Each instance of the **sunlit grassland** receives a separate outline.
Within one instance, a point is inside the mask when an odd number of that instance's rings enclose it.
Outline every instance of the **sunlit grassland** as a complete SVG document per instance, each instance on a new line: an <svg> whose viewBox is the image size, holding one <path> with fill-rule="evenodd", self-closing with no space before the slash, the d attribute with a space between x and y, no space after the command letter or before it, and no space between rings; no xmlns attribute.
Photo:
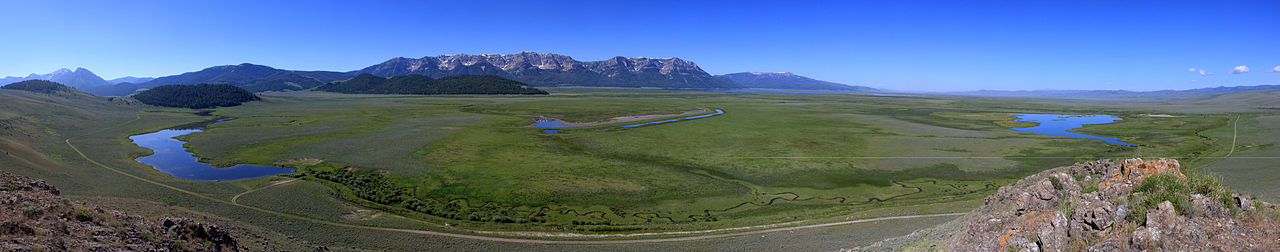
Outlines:
<svg viewBox="0 0 1280 252"><path fill-rule="evenodd" d="M1271 202L1280 201L1280 186L1276 186L1276 181L1280 180L1280 114L1240 114L1238 137L1235 150L1230 157L1217 159L1213 158L1207 158L1211 161L1216 161L1205 167L1205 171L1222 178L1223 184L1234 189L1254 194L1263 200ZM1232 131L1230 126L1222 129L1212 131L1211 135L1227 145L1231 143ZM1226 146L1224 150L1214 154L1226 155L1230 147ZM1231 118L1231 122L1235 123L1235 118Z"/></svg>
<svg viewBox="0 0 1280 252"><path fill-rule="evenodd" d="M645 232L653 230L689 230L803 220L815 222L911 214L965 211L980 203L988 184L1003 185L1032 172L1080 161L1111 157L1194 157L1183 163L1192 172L1206 166L1231 186L1268 198L1275 163L1267 159L1220 159L1230 148L1232 114L1177 113L1149 107L1116 108L1099 105L1060 105L1019 102L1015 99L785 94L736 94L637 90L563 89L568 92L545 97L344 95L307 92L266 94L265 100L217 110L213 114L237 119L211 124L206 131L184 137L199 157L218 164L249 163L272 164L306 158L322 159L334 167L385 172L419 199L467 200L478 206L489 200L528 214L548 206L546 222L508 224L442 218L360 200L346 186L310 177L243 195L241 204L339 223L449 231L417 220L484 230L539 230L593 232ZM196 181L177 179L132 160L151 153L130 143L128 136L215 118L193 114L194 110L110 105L84 101L66 101L28 95L0 100L1 112L29 116L52 135L30 144L59 166L31 167L0 158L4 170L48 180L68 194L94 199L135 198L214 215L329 246L358 245L364 248L407 250L426 248L560 250L584 247L561 245L522 245L338 227L261 213L180 193L105 170L85 161L62 142L67 136L90 158L137 176L226 201L247 190L265 187L282 178L274 176L234 181ZM644 245L656 249L700 249L751 248L780 245L824 249L843 242L827 241L836 232L863 235L871 229L901 235L928 223L895 221L843 226L790 233ZM1139 146L1118 146L1091 139L1077 139L1006 130L1029 125L1006 113L1109 114L1126 118L1116 123L1087 126L1077 132L1120 137ZM676 113L700 108L724 108L725 115L656 126L599 131L616 125L564 129L552 136L529 127L531 115L542 115L573 121L595 121L615 116ZM1278 119L1273 113L1241 113L1240 140L1233 156L1275 157ZM1146 113L1170 113L1183 117L1159 118L1141 116ZM625 250L629 245L585 247ZM867 203L868 199L896 197L887 201ZM577 213L604 212L604 218ZM752 204L724 211L745 201Z"/></svg>
<svg viewBox="0 0 1280 252"><path fill-rule="evenodd" d="M398 186L409 189L416 198L444 203L464 201L475 207L491 203L511 208L513 220L543 213L540 222L519 224L520 228L545 229L580 222L625 227L619 230L736 225L828 215L898 204L920 204L942 199L971 197L989 192L987 184L1001 185L1032 172L1080 161L1148 153L1188 155L1214 146L1179 146L1180 141L1199 138L1194 132L1221 126L1222 116L1184 117L1180 123L1155 122L1147 117L1084 128L1090 133L1120 137L1143 145L1136 147L1117 146L1090 139L1077 139L1014 131L1006 128L1032 126L1007 113L1111 113L1129 118L1144 111L1056 106L979 98L677 92L648 90L643 92L590 92L559 94L543 98L464 96L346 96L318 93L291 93L236 107L219 109L215 114L237 119L211 125L205 132L187 135L188 145L199 157L217 164L251 163L272 164L312 158L343 167L387 171ZM724 109L724 115L675 123L626 129L609 125L561 128L561 134L542 134L540 129L527 127L535 114L571 121L599 121L618 116L677 113L700 108ZM454 220L478 228L501 228L499 224ZM397 206L365 202L381 209L405 212ZM892 199L885 203L865 204L870 198ZM1142 132L1125 134L1126 129ZM911 187L891 183L896 180Z"/></svg>

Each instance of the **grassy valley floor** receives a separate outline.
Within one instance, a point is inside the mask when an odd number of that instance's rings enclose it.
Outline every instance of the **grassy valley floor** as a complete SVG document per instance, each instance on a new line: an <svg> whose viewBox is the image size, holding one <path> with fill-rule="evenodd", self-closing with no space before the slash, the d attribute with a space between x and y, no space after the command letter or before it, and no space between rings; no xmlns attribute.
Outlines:
<svg viewBox="0 0 1280 252"><path fill-rule="evenodd" d="M511 243L396 231L392 229L572 242L632 239L599 235L702 230L757 226L788 227L874 217L961 212L977 206L994 188L1040 170L1087 160L1141 156L1177 157L1194 170L1206 166L1230 183L1256 178L1259 159L1226 159L1222 156L1263 157L1274 151L1272 113L1187 113L1150 108L1110 106L1070 106L999 99L932 96L882 96L679 92L654 90L554 89L549 97L348 95L306 92L262 94L263 100L199 115L194 111L4 92L5 117L25 133L2 136L6 171L45 179L69 194L84 198L131 198L198 212L325 246L404 250L426 247L462 248L509 247ZM180 137L202 161L223 165L247 163L296 167L300 173L232 181L197 181L177 179L132 160L151 153L132 144L126 137L221 116L236 118L207 126L205 131ZM846 237L873 229L885 232L862 235L868 243L950 219L941 217L893 220L699 240L655 243L647 248L721 248L727 244L757 248L824 249L855 246L864 239ZM1137 146L1111 145L1098 140L1059 137L1007 130L1027 125L1006 113L1105 114L1123 117L1124 121L1074 130L1080 133L1118 137ZM617 128L619 124L559 128L559 134L544 134L541 128L527 127L537 115L575 122L602 121L621 116L679 113L703 108L725 110L724 115L637 128ZM582 238L541 236L562 231L586 235ZM834 239L838 234L847 238L829 244L796 242ZM562 245L525 245L529 249L560 249ZM643 239L686 237L691 235L650 235ZM1255 191L1265 198L1273 188L1262 186ZM636 249L623 244L592 248ZM1143 114L1171 114L1179 117L1150 117Z"/></svg>

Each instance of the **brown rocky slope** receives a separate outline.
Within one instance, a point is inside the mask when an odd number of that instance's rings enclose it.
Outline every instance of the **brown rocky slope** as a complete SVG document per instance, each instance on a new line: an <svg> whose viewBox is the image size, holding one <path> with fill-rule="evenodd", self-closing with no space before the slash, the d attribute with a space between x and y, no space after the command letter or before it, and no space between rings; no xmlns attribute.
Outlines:
<svg viewBox="0 0 1280 252"><path fill-rule="evenodd" d="M137 215L132 215L62 198L57 188L47 184L42 180L18 176L0 170L0 251L233 251L246 250L225 228L184 218L161 218L153 221Z"/></svg>
<svg viewBox="0 0 1280 252"><path fill-rule="evenodd" d="M986 197L984 206L960 218L933 228L917 231L909 235L880 242L857 250L1017 251L1150 250L1280 251L1280 207L1274 204L1250 200L1249 196L1233 193L1211 176L1183 174L1179 163L1172 159L1145 160L1129 159L1117 163L1110 160L1101 160L1052 169L1024 178L1013 185L1001 187L996 194Z"/></svg>

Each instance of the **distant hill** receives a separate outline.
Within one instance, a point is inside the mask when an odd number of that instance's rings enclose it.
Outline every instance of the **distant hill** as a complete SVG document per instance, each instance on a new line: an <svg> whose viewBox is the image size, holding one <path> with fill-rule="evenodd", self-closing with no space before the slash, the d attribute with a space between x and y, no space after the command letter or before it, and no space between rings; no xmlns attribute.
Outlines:
<svg viewBox="0 0 1280 252"><path fill-rule="evenodd" d="M85 91L99 95L108 96L128 96L152 87L155 87L144 83L138 83L125 82L111 85L86 88Z"/></svg>
<svg viewBox="0 0 1280 252"><path fill-rule="evenodd" d="M249 91L229 84L198 84L196 85L166 85L155 87L137 94L132 97L143 103L158 106L191 108L196 109L235 106L247 102L261 99Z"/></svg>
<svg viewBox="0 0 1280 252"><path fill-rule="evenodd" d="M421 75L413 74L388 78L381 77L370 74L361 74L348 80L335 82L315 89L321 91L355 94L423 94L427 95L440 94L548 94L545 91L530 87L523 83L492 75L470 75L450 76L437 79Z"/></svg>
<svg viewBox="0 0 1280 252"><path fill-rule="evenodd" d="M321 86L332 80L333 76L342 76L344 73L324 72L308 72L283 70L261 65L245 63L237 65L228 65L211 67L195 72L191 72L178 75L157 78L144 84L149 86L172 85L189 85L199 83L222 84L228 84L254 92L272 91L303 90Z"/></svg>
<svg viewBox="0 0 1280 252"><path fill-rule="evenodd" d="M1013 97L1044 98L1089 99L1107 100L1112 99L1137 99L1160 98L1186 98L1228 93L1261 90L1280 90L1280 85L1260 85L1254 86L1220 87L1178 90L1139 91L1117 90L1025 90L1013 91L985 90L958 92L947 92L942 94L975 96Z"/></svg>
<svg viewBox="0 0 1280 252"><path fill-rule="evenodd" d="M217 66L206 68L199 71L170 76L156 78L142 83L134 82L124 82L113 85L90 88L89 91L100 95L117 96L125 96L142 90L164 85L191 85L199 83L220 84L227 84L246 89L252 92L304 90L320 86L332 81L346 79L355 75L341 72L315 71L295 71L278 69L266 66L244 63L245 64Z"/></svg>
<svg viewBox="0 0 1280 252"><path fill-rule="evenodd" d="M156 79L153 77L141 77L125 76L127 77L115 78L117 79L108 80L109 83L114 84L127 83L125 82L132 83L144 83Z"/></svg>
<svg viewBox="0 0 1280 252"><path fill-rule="evenodd" d="M731 80L746 88L784 89L797 90L840 90L863 91L878 91L877 89L863 86L856 86L818 80L802 76L787 72L744 72L740 73L733 73L720 76Z"/></svg>
<svg viewBox="0 0 1280 252"><path fill-rule="evenodd" d="M3 85L16 82L28 80L47 80L57 82L74 88L83 89L93 87L110 85L110 83L88 70L83 68L78 68L73 71L63 68L47 74L31 74L25 77L15 77L11 76L0 79L0 85Z"/></svg>
<svg viewBox="0 0 1280 252"><path fill-rule="evenodd" d="M397 76L417 74L435 78L460 75L494 75L538 86L556 86L651 87L683 89L702 89L739 88L737 84L729 80L708 74L692 62L677 58L616 57L605 60L584 62L575 60L568 56L548 53L521 52L513 54L483 54L479 55L459 54L417 58L396 58L353 72L373 74L379 76Z"/></svg>
<svg viewBox="0 0 1280 252"><path fill-rule="evenodd" d="M61 95L82 95L91 96L93 95L56 82L36 79L34 80L29 80L13 83L0 87L0 89L19 90L48 94Z"/></svg>

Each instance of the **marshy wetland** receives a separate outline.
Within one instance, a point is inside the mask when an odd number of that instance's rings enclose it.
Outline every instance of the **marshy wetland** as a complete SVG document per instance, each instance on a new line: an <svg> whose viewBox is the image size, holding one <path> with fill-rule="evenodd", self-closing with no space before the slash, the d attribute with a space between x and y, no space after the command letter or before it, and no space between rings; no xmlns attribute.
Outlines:
<svg viewBox="0 0 1280 252"><path fill-rule="evenodd" d="M1046 168L1102 158L1145 156L1180 157L1186 166L1228 172L1253 158L1226 162L1220 157L1232 152L1233 126L1239 123L1241 140L1231 155L1258 156L1273 148L1265 143L1272 117L1261 113L1186 113L1149 108L1116 106L1071 106L1003 99L927 96L898 97L833 94L718 93L615 89L552 89L554 94L546 97L345 95L309 92L266 93L262 100L197 116L187 109L142 110L123 106L95 114L114 127L96 130L52 129L74 139L49 143L44 149L75 147L87 157L121 172L85 170L83 175L47 176L66 185L69 192L167 201L322 242L356 239L368 242L412 233L349 227L339 228L358 237L333 239L325 229L302 229L327 223L379 228L564 241L648 239L693 236L667 232L732 229L754 230L866 218L954 213L974 207L999 186ZM296 169L294 173L226 181L200 181L174 177L134 160L154 153L132 142L131 136L221 117L237 118L210 124L201 131L175 136L201 161L217 167L248 164ZM1125 119L1070 130L1083 134L1117 137L1130 145L1012 130L1035 126L1013 114L1110 115ZM626 116L679 114L708 107L702 114L576 127L530 127L530 114L574 122L598 122ZM642 127L620 126L709 115L718 109L724 114ZM438 237L432 239L471 243L504 242ZM124 174L156 183L140 187ZM899 225L906 220L857 225ZM292 221L273 220L281 215L298 217ZM77 153L58 155L69 163ZM1248 180L1227 174L1223 181ZM1150 117L1143 114L1171 114L1177 117ZM672 244L716 244L710 241ZM116 176L109 180L78 179Z"/></svg>
<svg viewBox="0 0 1280 252"><path fill-rule="evenodd" d="M647 93L585 92L571 96L531 97L444 97L416 96L350 97L325 94L306 96L268 96L266 102L219 109L215 114L239 119L210 125L206 131L184 136L193 152L212 163L278 165L298 169L297 178L327 185L354 203L431 222L454 222L475 228L544 230L566 228L594 232L700 228L757 224L792 218L818 218L883 207L970 200L982 197L995 186L1040 169L1084 160L1158 152L1192 155L1217 146L1166 145L1159 140L1196 137L1194 132L1220 126L1222 118L1146 118L1150 120L1179 120L1183 123L1134 135L1118 134L1138 145L1117 145L1100 141L1016 131L1008 128L1032 126L1011 113L1098 114L1102 109L989 102L977 99L884 96L747 93L659 92ZM550 127L529 127L529 114L556 119L538 122L598 122L626 116L679 115L636 121ZM1139 119L1086 125L1081 130L1149 123ZM699 108L711 108L700 114L678 115ZM1140 112L1106 111L1109 115Z"/></svg>

